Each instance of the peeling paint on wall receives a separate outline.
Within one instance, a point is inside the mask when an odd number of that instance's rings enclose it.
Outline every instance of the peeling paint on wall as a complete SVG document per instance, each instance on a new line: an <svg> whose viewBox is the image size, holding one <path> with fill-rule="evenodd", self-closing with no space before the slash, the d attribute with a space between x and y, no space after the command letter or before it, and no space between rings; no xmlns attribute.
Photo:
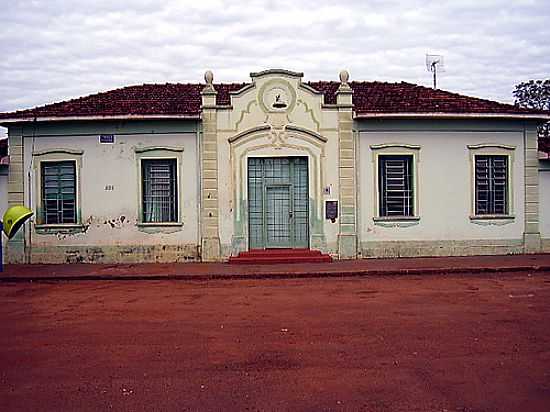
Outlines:
<svg viewBox="0 0 550 412"><path fill-rule="evenodd" d="M24 154L25 170L29 168L33 157L31 151L40 152L62 147L68 150L78 150L82 152L82 162L79 171L79 208L77 224L63 227L36 224L32 233L30 254L32 263L106 263L175 262L194 261L198 260L197 169L197 144L196 123L163 121L152 127L152 122L129 122L119 125L79 122L69 124L39 125L36 131L36 138L31 145L32 137L25 137ZM173 147L184 147L179 175L182 190L178 194L182 221L174 225L140 225L139 164L135 149L154 146ZM116 145L99 144L98 134L116 134ZM35 195L36 176L32 175L31 182L26 182L25 194L31 186ZM36 194L32 200L31 208L35 209L38 223L42 211L36 210ZM60 139L65 133L70 134L71 139ZM150 133L153 127L155 134Z"/></svg>
<svg viewBox="0 0 550 412"><path fill-rule="evenodd" d="M89 246L63 247L63 246L33 247L31 257L31 263L44 263L55 264L68 263L72 264L85 263L100 263L104 264L127 263L175 263L194 262L200 260L199 250L196 244L185 244L183 245L125 245L93 247Z"/></svg>

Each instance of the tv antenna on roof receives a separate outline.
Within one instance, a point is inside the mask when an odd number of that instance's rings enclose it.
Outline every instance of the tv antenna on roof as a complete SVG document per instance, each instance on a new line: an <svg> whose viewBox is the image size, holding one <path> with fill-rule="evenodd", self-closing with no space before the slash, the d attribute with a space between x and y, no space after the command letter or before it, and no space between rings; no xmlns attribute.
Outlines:
<svg viewBox="0 0 550 412"><path fill-rule="evenodd" d="M426 66L427 70L433 73L433 88L436 89L437 87L437 72L445 72L444 60L442 55L436 55L426 54Z"/></svg>

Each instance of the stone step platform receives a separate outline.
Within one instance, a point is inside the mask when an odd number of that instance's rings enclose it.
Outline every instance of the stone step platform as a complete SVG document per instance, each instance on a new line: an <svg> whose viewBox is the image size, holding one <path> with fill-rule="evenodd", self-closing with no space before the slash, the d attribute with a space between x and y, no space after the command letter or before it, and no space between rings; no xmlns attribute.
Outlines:
<svg viewBox="0 0 550 412"><path fill-rule="evenodd" d="M332 258L328 254L324 254L317 250L305 249L307 248L291 249L282 248L278 249L253 249L249 251L242 252L237 256L231 257L228 263L235 264L274 264L307 263L328 263L332 262Z"/></svg>

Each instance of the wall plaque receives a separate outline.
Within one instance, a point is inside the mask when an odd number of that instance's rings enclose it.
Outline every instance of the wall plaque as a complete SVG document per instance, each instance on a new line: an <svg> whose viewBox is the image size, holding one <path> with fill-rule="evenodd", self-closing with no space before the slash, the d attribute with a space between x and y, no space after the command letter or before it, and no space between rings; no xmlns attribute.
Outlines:
<svg viewBox="0 0 550 412"><path fill-rule="evenodd" d="M102 144L114 144L115 142L115 136L112 134L107 134L103 135L103 134L99 136L99 142Z"/></svg>
<svg viewBox="0 0 550 412"><path fill-rule="evenodd" d="M335 222L338 217L338 201L334 200L328 200L326 201L325 202L325 217L327 220L331 220L332 223L336 223Z"/></svg>

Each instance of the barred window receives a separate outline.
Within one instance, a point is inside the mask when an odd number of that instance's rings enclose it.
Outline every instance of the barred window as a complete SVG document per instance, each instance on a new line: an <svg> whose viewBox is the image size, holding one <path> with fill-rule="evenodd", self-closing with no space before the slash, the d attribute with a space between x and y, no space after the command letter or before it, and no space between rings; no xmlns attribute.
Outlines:
<svg viewBox="0 0 550 412"><path fill-rule="evenodd" d="M378 184L379 190L379 213L381 217L402 216L414 216L413 177L413 156L409 155L379 155L379 180Z"/></svg>
<svg viewBox="0 0 550 412"><path fill-rule="evenodd" d="M479 155L475 157L475 215L491 215L508 214L508 157L500 155Z"/></svg>
<svg viewBox="0 0 550 412"><path fill-rule="evenodd" d="M178 222L177 213L178 208L177 201L177 184L176 163L176 159L155 159L153 160L142 160L143 198L143 222L148 223Z"/></svg>
<svg viewBox="0 0 550 412"><path fill-rule="evenodd" d="M41 162L41 175L43 219L45 224L59 224L76 223L76 166L74 161L62 161L58 162Z"/></svg>

